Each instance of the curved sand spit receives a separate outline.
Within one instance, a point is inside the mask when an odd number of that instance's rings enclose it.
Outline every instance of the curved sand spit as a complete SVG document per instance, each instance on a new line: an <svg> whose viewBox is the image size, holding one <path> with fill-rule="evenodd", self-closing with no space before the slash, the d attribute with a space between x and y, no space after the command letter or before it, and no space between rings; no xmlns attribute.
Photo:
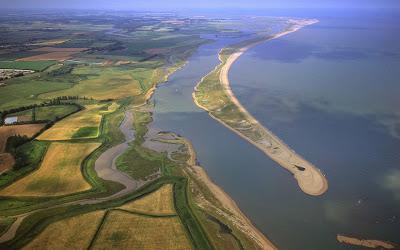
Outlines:
<svg viewBox="0 0 400 250"><path fill-rule="evenodd" d="M222 65L219 77L221 83L230 99L246 117L246 121L259 130L263 136L263 140L257 141L253 141L238 130L230 126L222 120L209 113L212 117L254 145L283 167L293 174L297 181L302 191L310 195L315 195L315 196L323 194L328 189L328 181L318 168L304 159L283 142L275 135L256 120L241 104L231 90L228 75L229 75L229 71L234 62L245 52L249 49L263 42L275 39L296 31L305 26L313 24L319 21L312 19L314 20L289 20L293 25L284 31L261 40L248 44L230 55L224 64L220 54L220 60ZM211 112L197 101L195 93L193 93L193 97L196 104L201 108L209 112Z"/></svg>

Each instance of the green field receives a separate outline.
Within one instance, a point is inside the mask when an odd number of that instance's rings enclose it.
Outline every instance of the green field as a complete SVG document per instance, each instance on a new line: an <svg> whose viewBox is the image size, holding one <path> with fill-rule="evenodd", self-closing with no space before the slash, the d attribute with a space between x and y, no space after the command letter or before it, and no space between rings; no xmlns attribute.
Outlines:
<svg viewBox="0 0 400 250"><path fill-rule="evenodd" d="M57 62L55 61L0 61L0 69L20 69L27 70L42 71L55 64Z"/></svg>
<svg viewBox="0 0 400 250"><path fill-rule="evenodd" d="M12 79L12 83L0 88L0 110L4 110L21 106L24 106L32 104L38 104L44 101L44 100L37 97L40 94L57 90L70 88L73 84L66 82L53 82L36 80L24 79Z"/></svg>
<svg viewBox="0 0 400 250"><path fill-rule="evenodd" d="M24 121L33 121L31 120L42 121L46 120L50 121L54 121L58 119L74 112L78 110L78 107L74 105L53 105L55 106L50 106L38 107L31 109L15 113L12 113L7 116L8 117L16 116L21 117L21 116L28 119Z"/></svg>
<svg viewBox="0 0 400 250"><path fill-rule="evenodd" d="M83 127L81 128L73 134L71 138L87 138L96 137L98 132L98 128L96 127Z"/></svg>
<svg viewBox="0 0 400 250"><path fill-rule="evenodd" d="M36 120L55 120L62 117L74 112L78 110L78 107L73 105L56 105L58 106L40 107L35 109L35 112Z"/></svg>

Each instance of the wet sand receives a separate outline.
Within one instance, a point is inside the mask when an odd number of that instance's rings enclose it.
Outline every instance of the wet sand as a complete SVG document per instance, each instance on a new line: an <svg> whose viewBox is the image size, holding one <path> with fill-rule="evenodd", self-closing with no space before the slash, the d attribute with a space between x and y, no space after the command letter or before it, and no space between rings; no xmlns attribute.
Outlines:
<svg viewBox="0 0 400 250"><path fill-rule="evenodd" d="M337 234L337 240L342 243L344 243L352 245L361 246L370 248L383 249L399 249L397 245L395 244L390 242L379 240L374 240L360 239L358 238L341 235Z"/></svg>
<svg viewBox="0 0 400 250"><path fill-rule="evenodd" d="M311 20L290 20L291 26L284 31L274 35L265 37L265 39L261 39L246 45L230 55L224 64L221 53L219 55L221 63L216 69L222 64L219 76L220 83L223 87L225 92L231 100L245 117L247 122L254 128L256 128L262 135L263 139L258 141L254 141L240 132L240 130L229 125L224 121L211 114L209 110L197 101L195 93L197 88L193 94L193 98L196 105L209 112L210 116L258 148L284 168L293 174L301 190L307 194L316 196L324 194L328 188L328 182L323 173L311 163L307 161L299 155L275 135L256 120L241 104L234 94L230 87L229 76L229 71L234 62L244 53L251 48L261 43L278 38L296 31L306 26L319 22L313 19ZM203 77L199 84L203 81Z"/></svg>

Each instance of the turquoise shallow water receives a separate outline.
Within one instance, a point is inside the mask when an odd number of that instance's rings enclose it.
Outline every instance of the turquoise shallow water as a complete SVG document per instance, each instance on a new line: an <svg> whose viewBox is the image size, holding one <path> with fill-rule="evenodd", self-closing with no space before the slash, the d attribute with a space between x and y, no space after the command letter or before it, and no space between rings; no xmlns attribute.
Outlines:
<svg viewBox="0 0 400 250"><path fill-rule="evenodd" d="M172 76L169 82L157 89L154 98L156 105L152 128L177 132L191 140L198 154L198 158L212 179L233 197L258 228L282 249L353 249L336 242L336 234L340 233L399 242L400 222L400 153L400 140L397 134L399 104L399 37L391 34L398 29L392 22L393 15L362 15L358 13L357 18L346 13L319 13L320 23L280 39L255 47L237 61L231 70L230 77L233 90L239 99L250 112L294 149L323 170L327 175L330 187L327 193L320 197L310 197L301 192L291 176L257 149L222 126L193 104L191 94L198 81L218 64L217 54L220 48L236 41L232 39L218 37L217 42L203 46L190 59L186 66Z"/></svg>

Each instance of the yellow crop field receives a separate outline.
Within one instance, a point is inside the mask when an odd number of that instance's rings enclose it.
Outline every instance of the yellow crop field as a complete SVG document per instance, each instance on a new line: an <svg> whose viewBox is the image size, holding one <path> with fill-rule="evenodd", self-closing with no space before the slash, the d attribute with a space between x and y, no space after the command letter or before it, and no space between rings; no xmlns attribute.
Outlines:
<svg viewBox="0 0 400 250"><path fill-rule="evenodd" d="M35 171L31 174L17 181L11 185L0 191L0 196L53 196L64 195L89 190L91 186L84 178L81 171L81 164L84 159L100 145L100 143L52 143L47 152L39 169Z"/></svg>
<svg viewBox="0 0 400 250"><path fill-rule="evenodd" d="M134 211L152 214L175 214L173 195L173 184L168 184L163 186L159 189L146 196L130 202L120 207L122 209L130 211Z"/></svg>
<svg viewBox="0 0 400 250"><path fill-rule="evenodd" d="M50 249L48 250L66 249L83 250L87 249L99 226L104 215L104 211L98 211L80 215L62 220L49 225L33 240L24 247L23 248L24 250L37 249L43 250Z"/></svg>
<svg viewBox="0 0 400 250"><path fill-rule="evenodd" d="M154 250L158 249L163 250L167 250L171 249L178 250L182 249L183 250L192 249L191 244L180 221L179 217L151 217L132 214L128 212L118 211L113 210L109 213L93 245L93 249L131 249Z"/></svg>
<svg viewBox="0 0 400 250"><path fill-rule="evenodd" d="M4 126L0 126L0 154L4 151L8 137L15 135L25 135L29 137L31 137L40 131L45 125L46 124L27 124L23 125L16 125Z"/></svg>
<svg viewBox="0 0 400 250"><path fill-rule="evenodd" d="M39 140L68 140L74 138L94 138L98 137L100 122L101 124L102 115L112 111L103 110L106 105L87 105L84 110L74 114L58 122L53 126L47 130L38 137ZM113 109L114 112L117 107L113 103L108 110Z"/></svg>

